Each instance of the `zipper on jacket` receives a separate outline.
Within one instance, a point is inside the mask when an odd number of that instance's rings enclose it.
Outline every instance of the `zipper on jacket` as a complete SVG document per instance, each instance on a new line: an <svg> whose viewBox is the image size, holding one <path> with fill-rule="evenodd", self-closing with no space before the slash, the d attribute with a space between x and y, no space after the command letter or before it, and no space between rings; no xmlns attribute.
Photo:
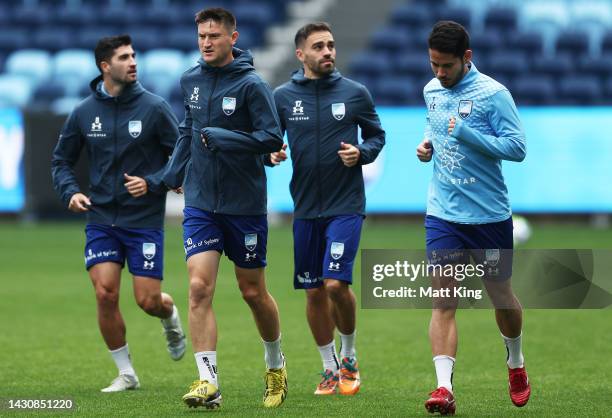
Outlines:
<svg viewBox="0 0 612 418"><path fill-rule="evenodd" d="M317 193L317 197L318 211L317 218L322 216L321 189L321 177L320 162L321 158L320 153L320 111L319 88L319 80L315 80L316 107L316 149L316 171Z"/></svg>
<svg viewBox="0 0 612 418"><path fill-rule="evenodd" d="M117 178L119 169L117 155L117 123L118 107L118 103L116 98L113 99L114 105L114 121L113 128L114 150L113 157L115 169L114 171L113 192L113 197L114 211L112 223L112 226L115 226L117 222L118 214L117 186Z"/></svg>
<svg viewBox="0 0 612 418"><path fill-rule="evenodd" d="M215 203L213 209L213 213L217 212L219 208L219 183L218 164L217 157L216 153L213 153L213 170L214 174L213 185L213 192ZM219 70L215 71L215 76L212 88L209 95L208 104L208 119L207 126L210 126L211 118L211 108L212 98L217 85L218 77L218 71Z"/></svg>

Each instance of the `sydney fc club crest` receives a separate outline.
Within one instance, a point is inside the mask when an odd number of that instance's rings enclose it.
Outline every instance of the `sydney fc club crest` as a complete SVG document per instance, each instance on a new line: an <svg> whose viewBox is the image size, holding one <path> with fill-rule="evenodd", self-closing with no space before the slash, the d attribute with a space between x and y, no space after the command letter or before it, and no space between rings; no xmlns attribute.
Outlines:
<svg viewBox="0 0 612 418"><path fill-rule="evenodd" d="M344 252L344 243L336 242L332 242L330 249L330 253L333 259L337 260L341 258Z"/></svg>
<svg viewBox="0 0 612 418"><path fill-rule="evenodd" d="M473 101L471 100L461 100L459 103L458 110L459 116L463 119L465 119L469 117L472 111L473 105Z"/></svg>
<svg viewBox="0 0 612 418"><path fill-rule="evenodd" d="M130 134L133 138L137 138L141 133L142 129L142 122L139 120L135 121L129 121L128 128L128 130Z"/></svg>
<svg viewBox="0 0 612 418"><path fill-rule="evenodd" d="M332 114L335 119L339 121L343 119L345 115L345 104L343 103L333 103L331 106Z"/></svg>
<svg viewBox="0 0 612 418"><path fill-rule="evenodd" d="M245 246L247 250L252 251L256 248L257 244L257 234L246 234L245 237Z"/></svg>
<svg viewBox="0 0 612 418"><path fill-rule="evenodd" d="M156 253L156 244L154 243L143 243L142 248L143 256L148 260L149 260L153 259Z"/></svg>
<svg viewBox="0 0 612 418"><path fill-rule="evenodd" d="M228 116L233 114L236 108L236 98L230 97L223 97L222 104L222 108L224 113Z"/></svg>

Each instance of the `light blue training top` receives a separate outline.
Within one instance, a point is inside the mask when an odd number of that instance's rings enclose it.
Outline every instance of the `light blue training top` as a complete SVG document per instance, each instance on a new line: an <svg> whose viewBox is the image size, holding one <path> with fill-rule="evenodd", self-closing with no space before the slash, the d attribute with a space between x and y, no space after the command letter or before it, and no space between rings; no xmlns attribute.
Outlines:
<svg viewBox="0 0 612 418"><path fill-rule="evenodd" d="M526 154L526 144L524 132L512 96L503 85L478 71L473 63L461 81L451 88L444 88L435 77L424 88L424 97L427 107L427 118L425 137L431 141L434 150L433 155L434 170L428 193L427 214L452 222L468 224L478 224L498 222L509 218L512 214L507 190L502 173L502 160L522 161ZM448 126L450 117L456 117L456 124L452 134L448 136Z"/></svg>

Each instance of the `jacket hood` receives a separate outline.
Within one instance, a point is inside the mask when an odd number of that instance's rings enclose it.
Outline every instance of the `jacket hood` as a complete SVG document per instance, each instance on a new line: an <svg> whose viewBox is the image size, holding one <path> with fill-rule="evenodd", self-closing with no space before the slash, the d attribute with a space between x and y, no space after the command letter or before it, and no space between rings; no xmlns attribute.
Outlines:
<svg viewBox="0 0 612 418"><path fill-rule="evenodd" d="M253 65L253 57L250 51L233 48L232 53L234 60L230 63L222 67L213 67L207 64L202 56L198 61L202 71L211 72L217 71L230 74L230 73L239 74L245 72L254 71L255 69Z"/></svg>
<svg viewBox="0 0 612 418"><path fill-rule="evenodd" d="M330 85L335 83L341 79L342 77L341 73L336 69L331 73L323 78L317 79L312 79L305 77L303 67L302 69L297 70L292 73L291 81L298 84L303 85L313 82L317 81L325 85Z"/></svg>
<svg viewBox="0 0 612 418"><path fill-rule="evenodd" d="M136 81L136 82L126 85L124 89L120 95L116 97L118 102L128 102L133 100L137 97L144 93L145 90L140 83L141 82ZM92 91L95 98L99 100L111 100L115 99L114 97L110 97L105 94L101 91L101 87L100 83L103 79L102 74L91 81L89 86Z"/></svg>

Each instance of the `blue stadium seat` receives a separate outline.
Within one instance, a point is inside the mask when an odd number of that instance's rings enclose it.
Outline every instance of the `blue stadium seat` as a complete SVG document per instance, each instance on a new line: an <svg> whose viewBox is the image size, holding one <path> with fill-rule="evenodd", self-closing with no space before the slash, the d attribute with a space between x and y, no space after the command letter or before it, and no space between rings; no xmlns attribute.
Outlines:
<svg viewBox="0 0 612 418"><path fill-rule="evenodd" d="M36 105L48 105L52 102L57 99L65 96L66 90L64 85L58 83L52 82L46 82L39 85L34 92L33 96L31 99L31 104Z"/></svg>
<svg viewBox="0 0 612 418"><path fill-rule="evenodd" d="M183 14L179 7L155 6L151 7L142 7L143 21L150 25L154 25L160 27L161 30L171 25L178 25L180 24L185 25L191 23L183 20Z"/></svg>
<svg viewBox="0 0 612 418"><path fill-rule="evenodd" d="M31 81L28 77L22 75L0 74L0 107L5 106L11 106L24 107L30 99L32 95L34 87Z"/></svg>
<svg viewBox="0 0 612 418"><path fill-rule="evenodd" d="M433 23L434 23L435 17L430 7L420 4L403 3L391 12L391 22L396 25L406 27L410 29L423 28L430 28Z"/></svg>
<svg viewBox="0 0 612 418"><path fill-rule="evenodd" d="M55 52L61 50L76 46L77 42L73 31L62 26L43 26L35 31L32 40L32 46L36 48Z"/></svg>
<svg viewBox="0 0 612 418"><path fill-rule="evenodd" d="M13 24L21 26L25 28L33 28L47 23L51 14L49 8L42 5L34 5L22 4L14 9L11 17L11 21Z"/></svg>
<svg viewBox="0 0 612 418"><path fill-rule="evenodd" d="M416 87L413 79L408 78L388 77L380 80L376 83L374 91L375 98L377 105L402 105L413 104L417 99L422 98L422 86Z"/></svg>
<svg viewBox="0 0 612 418"><path fill-rule="evenodd" d="M54 79L65 86L68 95L77 95L82 85L88 82L100 73L96 66L93 51L89 50L69 49L56 53L53 59L53 69Z"/></svg>
<svg viewBox="0 0 612 418"><path fill-rule="evenodd" d="M543 40L542 36L539 32L531 31L526 32L516 32L510 35L508 41L508 48L517 49L526 53L530 57L540 56L543 52Z"/></svg>
<svg viewBox="0 0 612 418"><path fill-rule="evenodd" d="M163 38L162 34L158 28L147 26L140 26L129 29L129 33L132 39L134 49L141 51L141 50L146 51L152 49L158 48L162 43Z"/></svg>
<svg viewBox="0 0 612 418"><path fill-rule="evenodd" d="M609 78L604 87L604 104L611 105L612 103L612 77L610 78Z"/></svg>
<svg viewBox="0 0 612 418"><path fill-rule="evenodd" d="M147 52L139 61L139 74L143 85L155 93L163 97L168 98L172 88L179 83L180 76L186 69L183 65L184 55L181 51L166 49L155 49Z"/></svg>
<svg viewBox="0 0 612 418"><path fill-rule="evenodd" d="M518 51L512 51L501 51L495 52L489 55L488 60L487 70L493 78L505 77L506 78L512 78L527 73L529 70L529 66L528 59L525 53Z"/></svg>
<svg viewBox="0 0 612 418"><path fill-rule="evenodd" d="M278 16L276 14L274 9L271 5L261 1L253 0L247 3L240 3L232 7L232 10L236 18L237 22L239 28L244 25L259 27L263 30L270 24L278 20Z"/></svg>
<svg viewBox="0 0 612 418"><path fill-rule="evenodd" d="M55 23L66 25L70 25L74 28L79 27L87 27L95 22L99 11L90 6L84 5L77 7L64 5L53 9L55 14L53 19Z"/></svg>
<svg viewBox="0 0 612 418"><path fill-rule="evenodd" d="M512 91L513 96L518 105L549 105L554 103L556 90L551 77L543 76L523 75L514 80Z"/></svg>
<svg viewBox="0 0 612 418"><path fill-rule="evenodd" d="M0 32L0 51L7 52L26 48L31 47L30 38L31 40L30 32L26 29L20 28L13 26L2 27L4 28Z"/></svg>
<svg viewBox="0 0 612 418"><path fill-rule="evenodd" d="M556 50L557 54L569 54L575 57L589 56L589 37L587 33L575 31L563 31L558 35L556 43Z"/></svg>
<svg viewBox="0 0 612 418"><path fill-rule="evenodd" d="M237 47L244 50L249 50L259 46L263 44L263 34L261 29L251 26L246 25L242 25L238 28L239 36L236 46Z"/></svg>
<svg viewBox="0 0 612 418"><path fill-rule="evenodd" d="M408 34L402 27L392 26L388 26L380 29L373 33L370 38L370 48L379 52L397 53L405 48L412 48L415 46L410 43L411 38Z"/></svg>
<svg viewBox="0 0 612 418"><path fill-rule="evenodd" d="M602 98L602 91L598 78L585 76L566 76L561 79L559 83L559 95L562 104L598 104Z"/></svg>
<svg viewBox="0 0 612 418"><path fill-rule="evenodd" d="M124 31L120 31L118 27L114 26L89 26L81 29L78 33L77 38L77 42L76 47L82 49L92 50L93 51L99 39L106 36L110 36L117 35L121 33L125 33Z"/></svg>
<svg viewBox="0 0 612 418"><path fill-rule="evenodd" d="M396 57L392 66L394 73L398 75L415 77L420 79L427 75L431 75L432 73L428 54L425 50L421 53L416 52L410 53L404 53L397 56Z"/></svg>
<svg viewBox="0 0 612 418"><path fill-rule="evenodd" d="M514 8L504 7L492 7L486 12L484 20L484 25L486 29L490 29L500 31L507 33L516 31L517 27L517 21L518 19L517 12Z"/></svg>
<svg viewBox="0 0 612 418"><path fill-rule="evenodd" d="M49 52L42 50L28 49L24 49L13 52L9 55L6 62L6 72L10 74L21 75L29 77L34 85L36 85L50 76L51 72L51 58Z"/></svg>
<svg viewBox="0 0 612 418"><path fill-rule="evenodd" d="M611 29L604 35L601 43L601 51L602 55L612 55L612 29Z"/></svg>
<svg viewBox="0 0 612 418"><path fill-rule="evenodd" d="M166 35L162 41L165 47L180 50L187 52L193 50L194 47L197 47L197 30L195 25L191 26L182 25L178 26L172 27L167 31Z"/></svg>
<svg viewBox="0 0 612 418"><path fill-rule="evenodd" d="M486 55L498 50L503 50L505 47L505 39L497 30L487 30L489 31L477 32L470 35L470 46L474 53L480 55Z"/></svg>
<svg viewBox="0 0 612 418"><path fill-rule="evenodd" d="M534 58L532 62L532 72L539 75L549 75L554 77L558 77L570 74L574 72L575 68L573 61L570 57L566 55L555 56L554 57L542 56Z"/></svg>
<svg viewBox="0 0 612 418"><path fill-rule="evenodd" d="M349 66L353 74L358 74L369 77L381 77L387 74L392 68L389 57L386 54L370 52L362 52L354 55L352 58Z"/></svg>
<svg viewBox="0 0 612 418"><path fill-rule="evenodd" d="M579 68L582 75L586 75L598 77L602 81L612 73L612 56L602 56L598 57L586 57L579 61Z"/></svg>
<svg viewBox="0 0 612 418"><path fill-rule="evenodd" d="M472 16L470 8L458 7L452 7L444 4L437 8L435 15L435 20L449 20L457 22L464 26L469 32L472 24Z"/></svg>

